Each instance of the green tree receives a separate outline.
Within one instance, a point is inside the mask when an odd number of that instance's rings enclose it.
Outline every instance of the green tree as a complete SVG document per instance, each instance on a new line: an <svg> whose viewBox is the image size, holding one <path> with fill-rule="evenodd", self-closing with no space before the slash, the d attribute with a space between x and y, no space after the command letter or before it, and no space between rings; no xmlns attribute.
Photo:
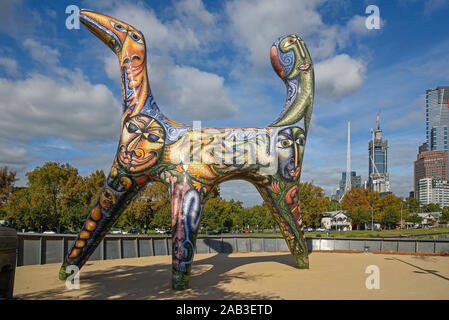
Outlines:
<svg viewBox="0 0 449 320"><path fill-rule="evenodd" d="M389 229L391 229L393 225L397 224L400 220L400 216L398 212L395 208L391 207L387 209L385 213L382 217L381 222Z"/></svg>
<svg viewBox="0 0 449 320"><path fill-rule="evenodd" d="M341 204L340 205L339 201L335 200L330 200L329 203L328 211L336 211L342 209Z"/></svg>
<svg viewBox="0 0 449 320"><path fill-rule="evenodd" d="M423 219L417 214L411 214L407 216L406 221L412 223L416 223L420 224L421 223Z"/></svg>
<svg viewBox="0 0 449 320"><path fill-rule="evenodd" d="M442 213L440 217L439 222L443 224L448 224L449 222L449 207L444 207L442 211Z"/></svg>
<svg viewBox="0 0 449 320"><path fill-rule="evenodd" d="M167 229L171 227L171 211L170 200L168 190L166 185L160 182L153 181L147 184L135 198L124 212L117 222L117 226L126 229L137 227L145 232L150 229L158 228Z"/></svg>
<svg viewBox="0 0 449 320"><path fill-rule="evenodd" d="M368 210L364 207L357 207L356 209L351 211L349 214L349 216L353 223L355 223L357 227L357 230L360 230L360 225L365 223L369 223L371 220L371 214L369 210Z"/></svg>
<svg viewBox="0 0 449 320"><path fill-rule="evenodd" d="M407 198L406 198L404 202L404 208L410 212L418 212L420 208L421 204L419 200L415 198L411 197Z"/></svg>
<svg viewBox="0 0 449 320"><path fill-rule="evenodd" d="M34 224L30 220L31 202L27 188L22 187L20 188L15 188L8 200L8 201L3 208L6 214L5 219L9 221L16 229L34 230Z"/></svg>
<svg viewBox="0 0 449 320"><path fill-rule="evenodd" d="M28 181L28 188L29 196L31 199L31 212L41 215L42 229L47 229L61 231L61 226L60 222L63 213L61 203L61 201L64 196L62 191L68 182L75 184L77 182L73 182L74 176L78 176L78 170L67 164L61 164L53 162L47 162L43 167L39 167L27 173Z"/></svg>
<svg viewBox="0 0 449 320"><path fill-rule="evenodd" d="M442 211L440 206L437 204L431 203L426 205L422 206L423 212L429 213L430 212L440 212Z"/></svg>
<svg viewBox="0 0 449 320"><path fill-rule="evenodd" d="M160 205L155 211L154 209L154 213L151 226L154 228L158 227L159 228L166 229L170 229L171 227L171 209L169 205Z"/></svg>
<svg viewBox="0 0 449 320"><path fill-rule="evenodd" d="M326 197L322 188L314 185L311 183L305 182L307 183L300 183L299 192L299 198L301 214L304 222L306 226L312 226L317 227L321 225L321 219L322 213L327 211L329 207L329 199Z"/></svg>
<svg viewBox="0 0 449 320"><path fill-rule="evenodd" d="M218 196L208 198L205 204L203 209L202 216L200 224L200 228L207 229L223 229L224 227L225 221L231 219L232 211L233 208L232 203L225 200ZM226 223L229 224L229 222Z"/></svg>

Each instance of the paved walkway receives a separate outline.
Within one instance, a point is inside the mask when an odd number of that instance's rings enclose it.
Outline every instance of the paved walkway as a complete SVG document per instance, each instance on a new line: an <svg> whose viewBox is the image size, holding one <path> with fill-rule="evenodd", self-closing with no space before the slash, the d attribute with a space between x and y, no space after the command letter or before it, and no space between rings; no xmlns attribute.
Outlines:
<svg viewBox="0 0 449 320"><path fill-rule="evenodd" d="M290 253L266 253L197 254L192 268L191 289L183 291L174 291L170 288L171 274L171 256L160 256L117 260L89 261L80 272L80 290L66 290L65 282L57 279L59 264L27 266L17 267L16 272L14 296L23 299L212 299L289 299L293 300L306 299L449 299L449 257L397 255L362 253L311 253L310 258L310 270L296 269ZM379 271L379 289L366 289L367 277L373 277L374 273L365 273L369 265L377 266ZM375 285L375 281L368 281L371 285Z"/></svg>

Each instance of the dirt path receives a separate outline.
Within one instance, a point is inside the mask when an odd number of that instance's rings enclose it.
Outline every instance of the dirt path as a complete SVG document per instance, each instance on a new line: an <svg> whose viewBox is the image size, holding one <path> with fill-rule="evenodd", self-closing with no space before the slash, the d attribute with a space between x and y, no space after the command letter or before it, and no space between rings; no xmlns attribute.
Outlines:
<svg viewBox="0 0 449 320"><path fill-rule="evenodd" d="M67 290L65 282L57 279L59 264L27 266L17 267L16 272L14 296L23 299L210 299L214 300L223 299L416 299L449 299L449 257L432 256L389 255L365 253L360 254L348 253L311 253L310 258L310 270L296 269L290 253L266 253L197 254L192 268L191 289L183 291L174 291L170 288L171 274L171 256L161 256L116 260L94 261L88 262L80 272L80 290ZM367 266L378 266L379 274L379 289L366 289L367 277L373 277L372 273L365 273Z"/></svg>

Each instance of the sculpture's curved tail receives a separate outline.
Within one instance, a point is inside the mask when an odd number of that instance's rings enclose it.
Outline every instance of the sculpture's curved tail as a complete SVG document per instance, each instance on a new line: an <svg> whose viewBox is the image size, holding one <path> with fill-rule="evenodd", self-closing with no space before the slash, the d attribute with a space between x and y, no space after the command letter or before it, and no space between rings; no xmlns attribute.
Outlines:
<svg viewBox="0 0 449 320"><path fill-rule="evenodd" d="M303 118L305 130L307 132L310 120L313 105L314 87L314 74L312 61L304 41L298 36L294 34L277 39L271 48L270 53L271 62L274 70L284 82L287 88L287 96L285 104L278 118L269 125L276 127L295 124Z"/></svg>

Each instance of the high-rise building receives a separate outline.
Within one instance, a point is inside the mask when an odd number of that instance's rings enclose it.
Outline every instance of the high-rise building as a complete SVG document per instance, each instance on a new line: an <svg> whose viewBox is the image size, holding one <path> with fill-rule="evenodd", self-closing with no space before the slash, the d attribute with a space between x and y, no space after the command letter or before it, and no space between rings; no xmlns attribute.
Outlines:
<svg viewBox="0 0 449 320"><path fill-rule="evenodd" d="M387 170L388 151L388 140L382 139L382 131L380 128L379 114L378 113L376 123L377 128L372 130L372 141L371 139L368 146L369 154L369 166L368 183L370 191L373 191L381 193L386 193L390 192L390 187L389 174Z"/></svg>
<svg viewBox="0 0 449 320"><path fill-rule="evenodd" d="M351 187L357 188L361 187L362 183L362 181L361 176L357 176L356 173L356 171L351 171L350 174L350 179L347 179L347 174L346 172L342 172L342 178L339 183L339 186L340 190L345 190L346 188L346 184L347 180L350 180ZM340 192L340 197L341 199L344 195L344 193L342 192Z"/></svg>
<svg viewBox="0 0 449 320"><path fill-rule="evenodd" d="M427 149L427 143L425 142L420 146L419 147L419 152L417 153L421 153L425 151L429 151Z"/></svg>
<svg viewBox="0 0 449 320"><path fill-rule="evenodd" d="M447 140L449 123L449 86L438 86L437 88L426 90L426 137L427 151L440 150L448 152L448 138Z"/></svg>
<svg viewBox="0 0 449 320"><path fill-rule="evenodd" d="M414 193L416 198L419 199L420 198L418 184L421 179L428 178L432 178L438 180L444 181L448 181L448 153L443 151L437 150L432 151L426 151L418 153L417 159L414 163Z"/></svg>
<svg viewBox="0 0 449 320"><path fill-rule="evenodd" d="M431 203L438 204L441 208L449 206L449 183L446 181L442 181L431 178L424 178L419 180L418 185L418 199L424 206Z"/></svg>

